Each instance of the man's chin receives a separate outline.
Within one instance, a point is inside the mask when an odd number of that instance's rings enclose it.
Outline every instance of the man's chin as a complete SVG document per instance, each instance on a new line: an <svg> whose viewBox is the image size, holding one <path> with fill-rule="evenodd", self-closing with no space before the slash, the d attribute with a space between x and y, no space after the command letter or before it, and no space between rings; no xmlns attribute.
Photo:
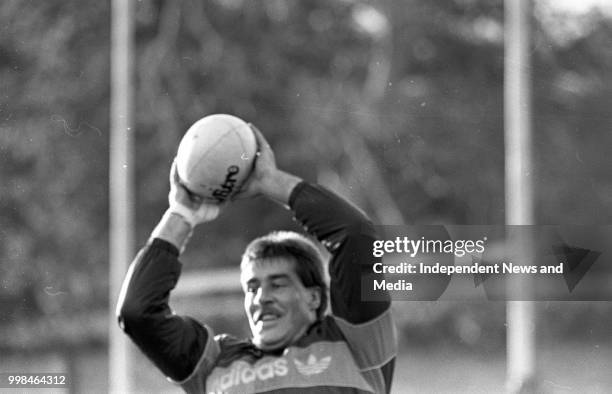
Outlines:
<svg viewBox="0 0 612 394"><path fill-rule="evenodd" d="M281 338L276 337L272 335L262 334L264 335L256 335L253 340L253 343L259 348L263 350L275 350L286 346L287 344L285 340Z"/></svg>

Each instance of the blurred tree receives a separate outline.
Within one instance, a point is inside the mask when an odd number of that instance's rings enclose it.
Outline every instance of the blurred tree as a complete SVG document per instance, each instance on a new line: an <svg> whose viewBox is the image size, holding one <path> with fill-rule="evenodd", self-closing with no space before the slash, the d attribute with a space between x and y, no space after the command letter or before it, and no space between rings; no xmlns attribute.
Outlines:
<svg viewBox="0 0 612 394"><path fill-rule="evenodd" d="M557 21L554 29L549 29L547 24L541 26L535 48L538 54L534 68L535 106L536 152L539 157L537 170L538 196L538 210L540 221L547 223L608 224L611 218L611 187L608 168L608 149L612 144L612 120L609 109L612 105L612 87L609 82L612 77L612 50L606 43L612 36L612 20L598 12L593 12L583 17L579 24L584 25L583 35L575 36L575 29L570 33L558 30L559 26L571 25L575 18L569 15L556 15Z"/></svg>
<svg viewBox="0 0 612 394"><path fill-rule="evenodd" d="M283 167L336 189L362 206L379 223L501 223L504 217L502 104L503 60L503 17L501 0L457 0L437 2L423 0L345 1L306 0L302 1L187 0L183 2L144 0L136 5L136 117L137 241L143 243L167 204L167 172L180 138L189 125L207 113L230 112L256 124L269 139ZM0 263L0 325L22 317L45 316L106 307L108 227L107 208L109 61L109 11L107 2L75 1L22 2L11 0L0 2L0 166ZM535 45L535 128L539 219L544 222L604 222L612 213L609 207L612 186L605 163L611 137L609 111L612 95L609 83L612 61L610 20L593 13L584 36L562 41L542 24ZM236 262L244 245L254 236L276 228L295 228L287 213L270 203L249 201L234 204L214 223L197 233L184 258L188 269Z"/></svg>
<svg viewBox="0 0 612 394"><path fill-rule="evenodd" d="M33 3L7 1L0 4L0 15L3 33L0 37L0 80L2 84L0 103L0 173L3 180L0 193L2 216L0 251L2 270L0 298L10 302L3 305L2 318L9 321L20 315L38 316L103 305L106 270L107 198L107 140L105 136L108 123L108 27L106 6L98 2L89 2L88 7L77 1Z"/></svg>

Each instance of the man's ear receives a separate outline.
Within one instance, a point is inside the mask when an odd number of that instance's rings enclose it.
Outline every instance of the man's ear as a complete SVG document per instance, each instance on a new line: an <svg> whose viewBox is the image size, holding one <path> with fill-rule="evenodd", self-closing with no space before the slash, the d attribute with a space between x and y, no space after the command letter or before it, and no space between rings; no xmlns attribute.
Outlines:
<svg viewBox="0 0 612 394"><path fill-rule="evenodd" d="M309 295L308 304L310 309L312 310L316 310L320 307L321 303L321 290L319 286L313 286L308 288Z"/></svg>

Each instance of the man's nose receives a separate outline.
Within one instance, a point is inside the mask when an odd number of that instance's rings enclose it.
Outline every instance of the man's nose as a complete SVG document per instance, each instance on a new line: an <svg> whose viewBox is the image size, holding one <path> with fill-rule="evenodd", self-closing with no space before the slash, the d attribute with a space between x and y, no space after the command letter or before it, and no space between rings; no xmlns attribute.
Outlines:
<svg viewBox="0 0 612 394"><path fill-rule="evenodd" d="M257 290L257 291L253 300L254 303L259 304L264 304L269 302L273 299L272 298L271 292L268 286L260 286Z"/></svg>

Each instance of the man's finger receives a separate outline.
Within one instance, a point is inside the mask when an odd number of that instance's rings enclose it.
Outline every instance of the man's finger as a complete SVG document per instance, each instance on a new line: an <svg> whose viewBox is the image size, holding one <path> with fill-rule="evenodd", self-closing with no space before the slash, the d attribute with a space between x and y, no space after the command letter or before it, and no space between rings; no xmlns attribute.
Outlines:
<svg viewBox="0 0 612 394"><path fill-rule="evenodd" d="M178 174L176 160L176 158L174 158L172 163L170 173L170 178L169 178L171 186L173 184L178 184L180 180Z"/></svg>
<svg viewBox="0 0 612 394"><path fill-rule="evenodd" d="M269 144L261 132L257 127L252 124L249 124L256 138L258 147L258 156L263 149L268 150L272 149L271 148Z"/></svg>

